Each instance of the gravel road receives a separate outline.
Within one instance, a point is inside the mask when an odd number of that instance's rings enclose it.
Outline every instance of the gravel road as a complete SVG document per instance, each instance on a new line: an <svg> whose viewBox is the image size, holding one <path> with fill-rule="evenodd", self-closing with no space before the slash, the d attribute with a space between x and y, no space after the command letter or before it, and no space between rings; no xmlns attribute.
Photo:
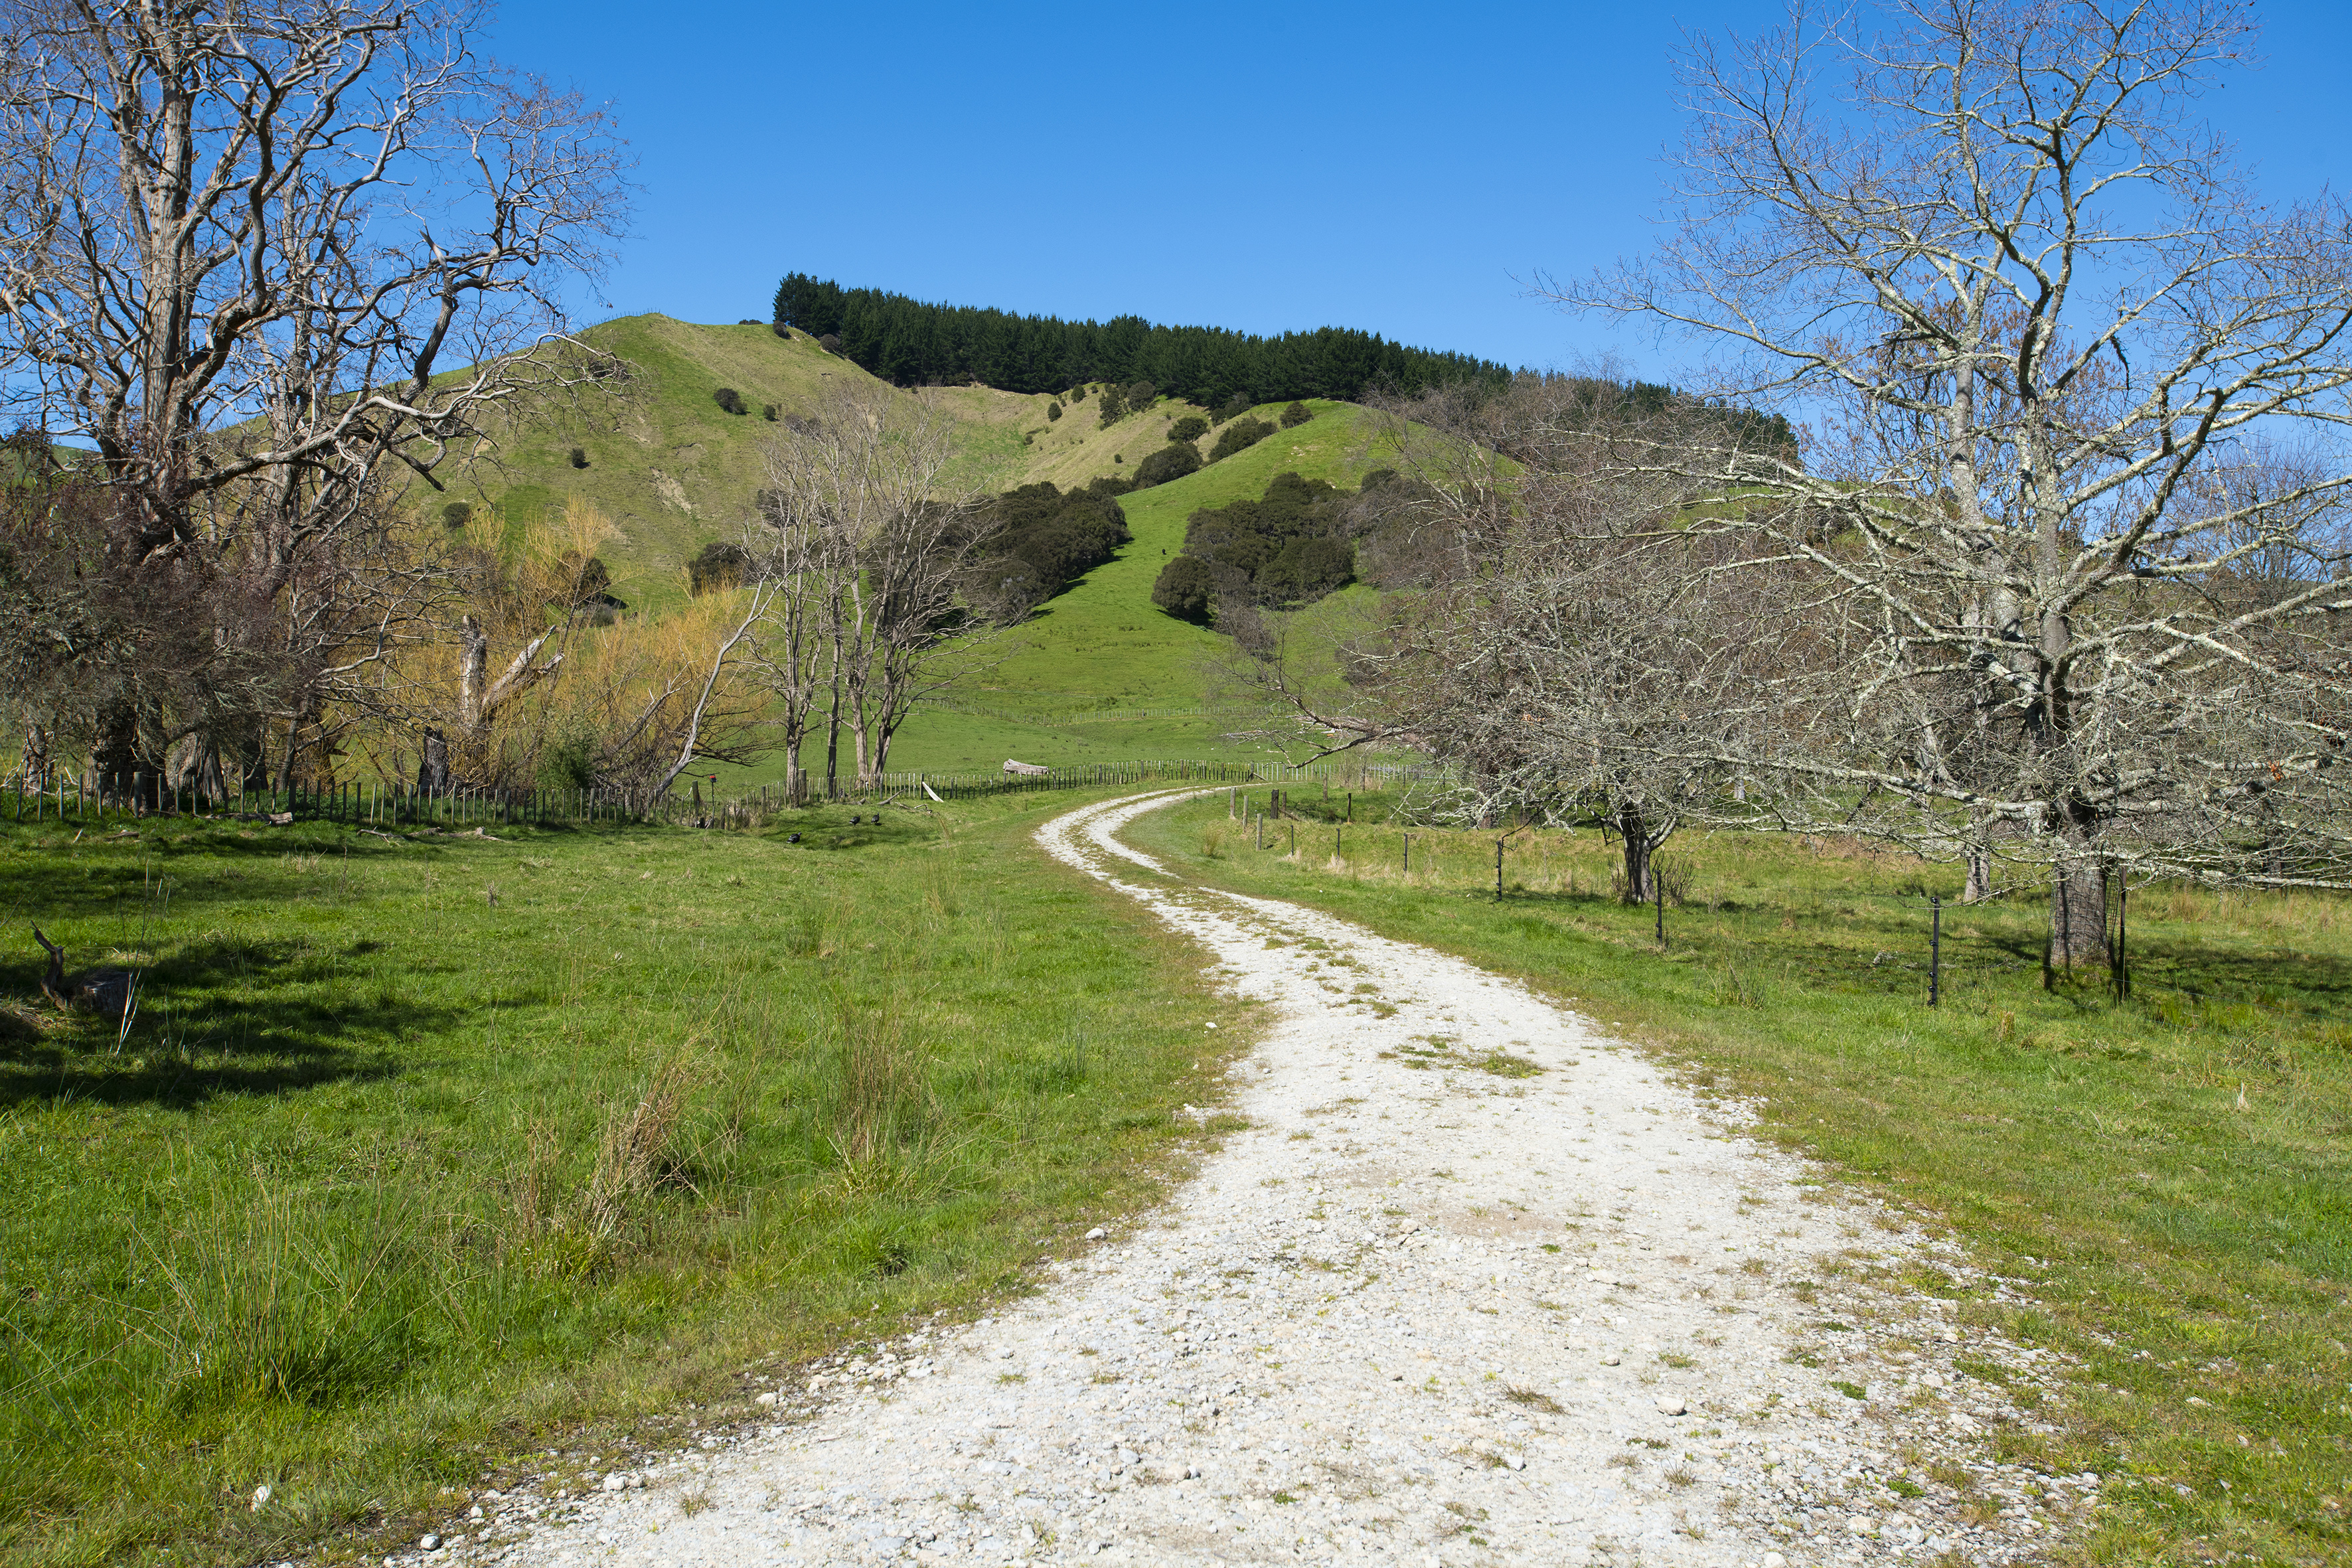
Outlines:
<svg viewBox="0 0 2352 1568"><path fill-rule="evenodd" d="M699 1448L666 1456L556 1455L530 1486L454 1496L447 1533L387 1561L537 1564L1121 1563L1747 1564L2011 1562L2036 1557L2095 1505L2098 1478L2039 1475L1991 1458L1992 1428L2033 1425L2009 1399L2058 1372L2051 1359L1966 1325L1958 1310L1892 1282L1927 1270L1995 1292L1961 1255L1804 1162L1742 1136L1742 1106L1692 1092L1642 1050L1472 964L1290 905L1189 887L1112 837L1121 825L1179 796L1162 793L1082 808L1040 830L1049 852L1149 907L1202 946L1237 995L1272 1004L1264 1042L1238 1065L1228 1107L1247 1121L1169 1203L993 1318L870 1347L773 1380L756 1404L705 1414Z"/></svg>

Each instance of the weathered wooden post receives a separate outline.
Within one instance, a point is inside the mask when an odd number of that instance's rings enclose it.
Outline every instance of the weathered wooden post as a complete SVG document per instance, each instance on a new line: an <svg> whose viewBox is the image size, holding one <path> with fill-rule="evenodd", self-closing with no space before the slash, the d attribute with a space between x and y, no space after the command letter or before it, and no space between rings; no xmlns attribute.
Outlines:
<svg viewBox="0 0 2352 1568"><path fill-rule="evenodd" d="M1939 1002L1940 958L1940 895L1931 895L1930 1005L1935 1007Z"/></svg>

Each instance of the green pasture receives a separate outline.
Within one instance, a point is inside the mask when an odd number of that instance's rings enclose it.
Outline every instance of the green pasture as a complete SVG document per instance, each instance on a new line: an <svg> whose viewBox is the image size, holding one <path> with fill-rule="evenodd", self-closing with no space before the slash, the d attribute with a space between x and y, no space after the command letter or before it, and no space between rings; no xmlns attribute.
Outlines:
<svg viewBox="0 0 2352 1568"><path fill-rule="evenodd" d="M1406 826L1396 797L1298 792L1296 816L1267 824L1268 847L1216 796L1139 818L1128 836L1188 879L1313 905L1528 980L1626 1037L1655 1045L1702 1089L1755 1098L1763 1132L1898 1197L1965 1239L1992 1271L2020 1280L2033 1308L1998 1304L1983 1286L1927 1270L1902 1283L1964 1300L1967 1311L2078 1363L2059 1438L2000 1432L2010 1456L2059 1472L2099 1472L2110 1507L2080 1559L2101 1563L2337 1563L2352 1554L2352 903L2338 896L2143 889L2129 899L2130 996L2119 1003L2102 980L2042 986L2042 903L2030 887L1964 907L1955 870L1841 842L1745 835L1680 837L1667 847L1666 946L1656 942L1656 910L1614 901L1618 853L1592 832L1475 832ZM1944 897L1941 1005L1927 1006L1930 893ZM1495 897L1496 841L1504 840L1504 895Z"/></svg>
<svg viewBox="0 0 2352 1568"><path fill-rule="evenodd" d="M1189 706L1200 701L1205 672L1232 645L1215 633L1164 615L1150 603L1150 588L1168 559L1180 552L1192 512L1262 496L1272 479L1286 470L1350 486L1368 466L1363 411L1352 405L1318 401L1308 405L1316 417L1176 481L1121 497L1133 542L1010 633L1001 661L960 683L959 695L974 702L1113 698L1129 706ZM1271 418L1279 408L1259 411Z"/></svg>
<svg viewBox="0 0 2352 1568"><path fill-rule="evenodd" d="M473 1483L511 1460L558 1467L681 1440L673 1424L746 1417L761 1368L1023 1288L1028 1268L1089 1226L1149 1198L1200 1137L1169 1110L1213 1099L1221 1059L1200 1044L1247 1034L1150 919L1041 855L1027 830L1073 797L1031 796L946 808L809 811L748 831L490 828L491 837L150 818L127 831L0 823L0 1563L255 1562L324 1542L412 1539L441 1486ZM135 967L140 1004L128 1030L39 1005L34 922L84 963Z"/></svg>

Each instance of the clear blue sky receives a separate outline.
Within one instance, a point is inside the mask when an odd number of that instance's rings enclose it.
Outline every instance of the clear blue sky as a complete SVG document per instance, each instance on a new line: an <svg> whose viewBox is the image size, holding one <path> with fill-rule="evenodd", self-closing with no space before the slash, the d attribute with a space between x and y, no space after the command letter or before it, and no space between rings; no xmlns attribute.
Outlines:
<svg viewBox="0 0 2352 1568"><path fill-rule="evenodd" d="M1560 365L1614 346L1643 374L1671 378L1675 351L1565 317L1525 297L1517 281L1538 269L1574 274L1648 245L1665 146L1679 134L1669 60L1683 29L1758 28L1780 16L1777 0L1704 1L1675 11L1637 5L880 5L719 6L508 0L492 47L502 58L614 105L638 162L635 223L600 302L581 299L582 319L654 310L697 321L766 316L777 277L793 268L929 299L1073 317L1119 315L1269 331L1339 324L1519 364ZM2301 195L2342 179L2352 5L2263 5L2265 65L2210 98L2212 120L2258 161L2271 195Z"/></svg>

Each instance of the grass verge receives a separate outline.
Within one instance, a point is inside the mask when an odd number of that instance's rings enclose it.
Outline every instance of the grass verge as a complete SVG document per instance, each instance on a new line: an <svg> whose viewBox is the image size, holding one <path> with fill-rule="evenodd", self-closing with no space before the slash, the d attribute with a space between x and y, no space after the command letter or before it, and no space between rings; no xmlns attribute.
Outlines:
<svg viewBox="0 0 2352 1568"><path fill-rule="evenodd" d="M2342 1563L2352 1489L2352 904L2336 896L2148 889L2131 900L2132 996L2118 1004L2102 985L2042 986L2042 905L2032 894L1944 910L1942 1005L1927 1007L1927 892L1958 892L1945 868L1844 843L1741 835L1680 838L1669 847L1668 946L1656 943L1654 910L1613 901L1614 852L1593 833L1509 835L1502 899L1494 897L1496 835L1412 827L1410 877L1390 796L1300 803L1308 819L1271 822L1264 851L1221 796L1139 818L1128 837L1184 875L1240 891L1291 899L1458 954L1570 1001L1622 1036L1664 1047L1701 1088L1753 1097L1766 1134L1818 1155L1941 1218L2033 1302L2017 1307L1977 1292L1968 1310L2079 1360L2062 1438L2004 1437L2021 1462L2106 1477L2106 1509L2075 1555L2096 1563ZM1911 1283L1951 1296L1971 1289L1940 1277Z"/></svg>
<svg viewBox="0 0 2352 1568"><path fill-rule="evenodd" d="M1159 1193L1201 1137L1170 1109L1210 1098L1223 1058L1202 1046L1203 1017L1226 1016L1219 1053L1242 1037L1181 945L1034 847L1027 830L1076 797L1026 797L852 820L847 807L789 816L759 832L494 829L493 840L154 819L120 838L46 826L0 828L0 915L23 947L0 966L0 997L30 998L40 973L25 926L37 921L73 959L139 969L141 1002L131 1029L16 1006L0 1021L0 1559L14 1563L247 1562L337 1540L379 1544L413 1532L451 1488L547 1446L656 1441L681 1408L709 1423L748 1403L744 1370L1017 1291L1035 1260Z"/></svg>

